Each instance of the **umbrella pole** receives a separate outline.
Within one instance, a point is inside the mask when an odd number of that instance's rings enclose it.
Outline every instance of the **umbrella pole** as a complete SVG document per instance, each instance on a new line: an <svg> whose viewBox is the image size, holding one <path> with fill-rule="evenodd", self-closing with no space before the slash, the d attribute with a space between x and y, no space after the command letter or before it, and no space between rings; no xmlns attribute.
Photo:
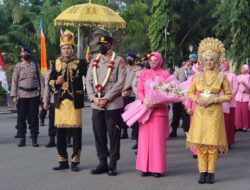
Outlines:
<svg viewBox="0 0 250 190"><path fill-rule="evenodd" d="M84 46L83 48L84 44L84 36L83 27L79 27L78 30L78 36L77 41L78 39L77 46L77 58L79 59L83 59L84 57Z"/></svg>

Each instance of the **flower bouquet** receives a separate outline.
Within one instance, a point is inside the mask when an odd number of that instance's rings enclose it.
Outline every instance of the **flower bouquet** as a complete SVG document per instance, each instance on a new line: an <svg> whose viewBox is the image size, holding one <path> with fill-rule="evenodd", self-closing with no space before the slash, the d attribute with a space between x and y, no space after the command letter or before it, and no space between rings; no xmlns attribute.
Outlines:
<svg viewBox="0 0 250 190"><path fill-rule="evenodd" d="M153 80L147 80L144 87L145 87L145 99L149 99L154 104L164 104L175 103L183 101L185 99L184 94L185 92L178 86L178 82L175 78L174 76L170 76L165 82L162 78L158 77L157 77ZM128 126L132 126L136 121L143 123L145 123L149 118L153 110L153 108L149 108L145 106L141 100L136 100L136 101L129 104L125 107L125 111L122 115L122 117L124 121Z"/></svg>

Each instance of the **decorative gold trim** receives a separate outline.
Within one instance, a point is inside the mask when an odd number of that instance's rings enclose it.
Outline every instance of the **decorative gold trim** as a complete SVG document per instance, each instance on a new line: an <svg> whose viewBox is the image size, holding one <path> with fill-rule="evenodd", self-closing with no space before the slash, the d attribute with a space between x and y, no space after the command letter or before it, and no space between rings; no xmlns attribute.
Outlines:
<svg viewBox="0 0 250 190"><path fill-rule="evenodd" d="M59 20L55 20L54 23L54 25L61 26L65 26L82 27L95 27L100 28L98 27L113 28L126 28L127 26L128 25L124 22L125 23L116 22L118 23L102 22L84 22L84 23L80 21L71 21Z"/></svg>
<svg viewBox="0 0 250 190"><path fill-rule="evenodd" d="M200 62L204 67L203 58L203 53L207 52L208 51L214 52L214 53L218 54L219 58L218 57L218 62L216 64L217 69L222 65L225 57L225 49L223 44L219 39L215 38L214 38L209 37L202 40L199 45L198 52L198 62Z"/></svg>
<svg viewBox="0 0 250 190"><path fill-rule="evenodd" d="M60 42L60 47L64 46L65 45L73 45L73 46L75 45L74 38L74 34L72 32L67 29L67 31L66 29L62 35L61 33Z"/></svg>
<svg viewBox="0 0 250 190"><path fill-rule="evenodd" d="M51 80L50 79L49 84L52 88L53 91L55 88L55 80Z"/></svg>
<svg viewBox="0 0 250 190"><path fill-rule="evenodd" d="M82 126L80 125L76 125L62 124L56 124L55 122L55 126L58 128L82 128Z"/></svg>
<svg viewBox="0 0 250 190"><path fill-rule="evenodd" d="M55 68L57 72L60 72L62 68L62 66L60 58L58 59L56 59Z"/></svg>
<svg viewBox="0 0 250 190"><path fill-rule="evenodd" d="M215 148L221 153L227 153L228 151L228 145L209 145L196 143L188 142L187 140L186 145L187 148L201 146L207 146Z"/></svg>
<svg viewBox="0 0 250 190"><path fill-rule="evenodd" d="M58 161L61 162L67 162L68 160L69 159L62 157L64 156L58 155Z"/></svg>
<svg viewBox="0 0 250 190"><path fill-rule="evenodd" d="M65 77L66 74L66 80L64 84L62 86L64 87L62 88L64 91L62 93L63 96L66 91L73 97L73 95L69 88L70 83L72 83L73 79L73 71L77 69L80 62L80 61L76 59L72 59L69 63L65 63L65 60L64 62L62 57L56 60L56 67L57 65L56 71L59 72L61 71L62 76ZM76 77L78 76L79 72L76 72ZM66 73L67 71L67 75Z"/></svg>
<svg viewBox="0 0 250 190"><path fill-rule="evenodd" d="M81 156L78 155L74 156L71 160L71 162L78 163L80 163L80 157Z"/></svg>

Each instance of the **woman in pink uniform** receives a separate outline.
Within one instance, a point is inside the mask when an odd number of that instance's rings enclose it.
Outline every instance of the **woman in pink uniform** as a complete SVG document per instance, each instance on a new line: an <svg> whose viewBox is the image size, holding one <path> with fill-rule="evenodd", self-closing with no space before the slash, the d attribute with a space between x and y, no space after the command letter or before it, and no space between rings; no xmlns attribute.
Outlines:
<svg viewBox="0 0 250 190"><path fill-rule="evenodd" d="M248 107L248 105L250 97L250 83L249 66L245 64L246 65L242 65L241 70L241 74L237 76L237 78L239 85L239 89L236 95L236 103L235 118L235 122L236 128L237 130L246 132L249 127Z"/></svg>
<svg viewBox="0 0 250 190"><path fill-rule="evenodd" d="M231 149L232 144L234 144L234 140L235 124L235 110L236 104L235 97L237 93L238 89L238 83L237 78L235 74L229 71L230 67L230 64L228 60L226 59L223 63L223 71L225 75L226 75L230 85L233 97L231 101L227 103L225 103L226 105L223 104L224 116L226 132L227 136L227 140L229 149ZM228 109L228 113L224 113L227 111Z"/></svg>
<svg viewBox="0 0 250 190"><path fill-rule="evenodd" d="M169 135L169 129L168 124L169 122L167 105L153 104L146 96L147 92L147 88L145 86L147 80L153 80L157 77L161 77L164 81L170 76L169 72L162 70L163 59L160 53L156 52L152 52L150 56L149 64L151 69L147 70L141 71L138 81L137 92L138 97L145 105L153 110L147 122L143 124L141 122L139 125L138 150L136 165L137 170L141 171L141 176L143 177L151 175L151 174L156 177L161 177L166 171L166 134Z"/></svg>

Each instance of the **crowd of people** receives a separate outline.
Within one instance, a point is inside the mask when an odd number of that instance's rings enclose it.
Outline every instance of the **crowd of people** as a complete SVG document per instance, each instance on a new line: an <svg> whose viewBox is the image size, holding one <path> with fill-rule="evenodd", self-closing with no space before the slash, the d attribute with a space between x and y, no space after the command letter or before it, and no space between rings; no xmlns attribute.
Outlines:
<svg viewBox="0 0 250 190"><path fill-rule="evenodd" d="M57 170L70 169L75 172L79 170L82 141L82 109L84 105L84 91L83 76L85 76L86 87L92 110L92 121L97 155L99 162L95 168L90 171L92 175L107 173L111 176L117 175L117 163L120 158L120 140L128 138L128 127L121 117L125 107L137 99L152 111L147 122L135 122L132 126L131 138L137 140L132 148L137 150L136 170L140 171L142 177L148 176L163 177L167 170L166 163L166 148L167 139L177 137L177 129L182 121L181 126L185 132L187 145L193 153L193 157L198 159L199 183L214 183L214 177L218 155L231 149L234 142L234 131L246 131L249 127L249 117L250 79L248 65L242 65L241 74L237 76L230 71L230 62L224 57L225 50L221 41L214 38L205 38L200 42L197 54L191 54L173 73L163 69L164 60L161 54L157 52L152 52L141 59L133 52L128 52L126 61L113 51L113 38L108 36L100 36L98 43L100 53L94 56L87 68L87 62L74 58L74 34L67 29L60 37L60 43L61 55L54 62L50 62L49 70L42 77L38 65L31 59L32 51L27 47L22 47L21 52L22 61L15 66L12 79L11 94L13 101L17 106L17 129L20 140L18 147L26 146L27 123L30 129L33 147L38 147L39 121L38 115L40 102L43 101L42 111L49 110L49 129L48 134L50 138L46 147L57 147L59 165L52 169ZM148 92L146 85L148 80L153 80L157 77L164 81L173 76L180 83L185 83L187 93L184 101L172 104L173 116L171 122L171 133L169 129L169 103L156 104L147 96ZM73 141L73 151L69 161L67 150L71 137Z"/></svg>

